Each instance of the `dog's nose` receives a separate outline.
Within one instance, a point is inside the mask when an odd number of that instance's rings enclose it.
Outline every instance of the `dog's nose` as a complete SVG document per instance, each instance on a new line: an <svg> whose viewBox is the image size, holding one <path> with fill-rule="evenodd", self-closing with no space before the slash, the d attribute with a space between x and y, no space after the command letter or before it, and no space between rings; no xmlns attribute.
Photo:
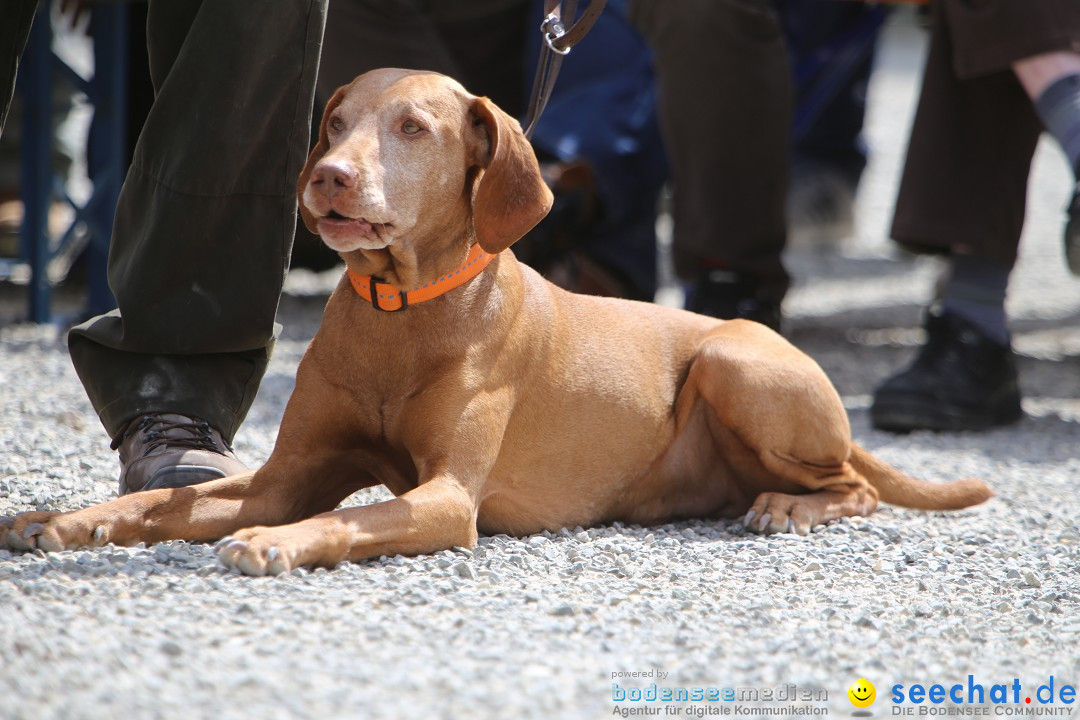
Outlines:
<svg viewBox="0 0 1080 720"><path fill-rule="evenodd" d="M330 162L324 162L318 164L312 173L310 183L319 191L331 197L342 190L354 187L357 183L358 175L355 169L345 164Z"/></svg>

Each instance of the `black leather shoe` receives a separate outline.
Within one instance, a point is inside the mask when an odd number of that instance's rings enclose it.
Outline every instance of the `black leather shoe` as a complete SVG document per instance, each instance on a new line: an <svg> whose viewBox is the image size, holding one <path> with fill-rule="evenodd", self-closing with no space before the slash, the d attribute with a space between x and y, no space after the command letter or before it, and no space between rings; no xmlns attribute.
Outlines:
<svg viewBox="0 0 1080 720"><path fill-rule="evenodd" d="M1065 251L1068 266L1072 274L1080 276L1080 185L1079 183L1067 211L1068 219L1066 226L1064 239Z"/></svg>
<svg viewBox="0 0 1080 720"><path fill-rule="evenodd" d="M730 271L715 270L701 276L688 291L685 307L689 311L722 319L734 319L738 318L752 320L766 325L779 333L781 329L781 301L763 297L757 285Z"/></svg>
<svg viewBox="0 0 1080 720"><path fill-rule="evenodd" d="M885 381L876 391L871 409L871 420L875 428L896 432L905 432L922 429L937 431L976 431L1017 422L1022 416L1016 362L1011 346L995 343L966 319L950 314L937 314L931 309L926 320L927 341L909 368Z"/></svg>

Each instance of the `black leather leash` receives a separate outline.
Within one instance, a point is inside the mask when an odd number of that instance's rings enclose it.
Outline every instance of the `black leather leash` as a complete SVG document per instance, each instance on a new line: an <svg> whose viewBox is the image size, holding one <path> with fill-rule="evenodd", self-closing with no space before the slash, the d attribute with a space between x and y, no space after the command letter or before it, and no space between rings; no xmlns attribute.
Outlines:
<svg viewBox="0 0 1080 720"><path fill-rule="evenodd" d="M581 17L574 21L577 10L578 0L545 0L545 17L540 27L542 38L537 68L524 125L525 136L530 139L537 122L548 102L563 59L593 26L606 4L606 0L591 0L582 13ZM564 17L573 24L567 27Z"/></svg>

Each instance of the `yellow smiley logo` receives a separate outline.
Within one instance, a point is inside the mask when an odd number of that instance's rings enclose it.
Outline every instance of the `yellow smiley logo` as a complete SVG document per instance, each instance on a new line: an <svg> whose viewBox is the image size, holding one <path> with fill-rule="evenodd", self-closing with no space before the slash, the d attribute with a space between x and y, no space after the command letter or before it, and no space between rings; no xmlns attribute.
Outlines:
<svg viewBox="0 0 1080 720"><path fill-rule="evenodd" d="M866 708L873 704L876 698L876 690L874 685L865 679L860 678L848 688L848 696L850 701L855 707L862 708Z"/></svg>

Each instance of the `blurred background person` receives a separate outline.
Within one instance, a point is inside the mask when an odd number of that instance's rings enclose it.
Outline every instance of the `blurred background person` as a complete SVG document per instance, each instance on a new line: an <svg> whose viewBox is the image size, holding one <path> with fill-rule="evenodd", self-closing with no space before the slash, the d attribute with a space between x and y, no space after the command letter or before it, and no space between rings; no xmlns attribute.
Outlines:
<svg viewBox="0 0 1080 720"><path fill-rule="evenodd" d="M1075 173L1080 165L1080 54L1080 4L1074 0L984 0L976 5L962 0L935 0L931 47L892 226L892 237L909 250L949 255L949 271L938 300L926 311L926 341L911 366L886 381L876 390L870 416L875 427L899 432L921 429L946 431L979 430L1015 422L1022 416L1020 389L1005 307L1010 272L1015 264L1024 217L1030 164L1039 137L1045 129L1058 141ZM1080 208L1073 194L1065 243L1074 246Z"/></svg>

